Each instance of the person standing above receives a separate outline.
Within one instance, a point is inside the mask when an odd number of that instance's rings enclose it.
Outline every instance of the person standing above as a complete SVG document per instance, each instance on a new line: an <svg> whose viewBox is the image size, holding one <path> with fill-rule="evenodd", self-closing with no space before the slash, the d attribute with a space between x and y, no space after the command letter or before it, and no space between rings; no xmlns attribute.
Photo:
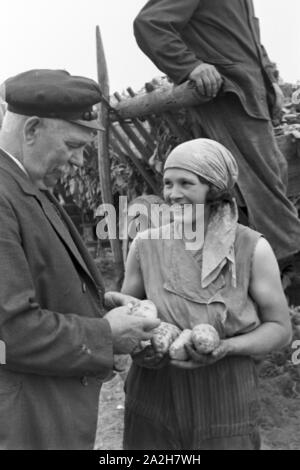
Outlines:
<svg viewBox="0 0 300 470"><path fill-rule="evenodd" d="M0 134L0 252L1 266L0 289L0 338L6 345L6 365L0 366L0 449L92 449L95 437L99 396L101 382L112 374L114 354L131 353L142 339L151 338L150 330L160 323L126 315L130 310L126 305L132 297L116 296L115 308L106 314L103 282L95 265L70 219L51 193L51 189L70 165L83 166L83 148L94 139L97 128L97 116L91 107L102 99L97 83L84 77L74 77L63 70L32 70L7 80L4 87L8 107Z"/></svg>
<svg viewBox="0 0 300 470"><path fill-rule="evenodd" d="M263 233L272 245L278 260L283 260L299 251L300 243L300 222L295 208L286 196L287 176L287 162L278 147L274 136L271 119L282 103L282 94L272 73L273 67L260 41L259 21L255 16L252 0L170 0L149 0L134 21L135 37L141 49L153 62L177 84L190 80L195 82L201 94L211 98L209 102L196 108L196 117L199 127L199 134L220 142L232 152L236 159L239 167L239 188L247 207L249 220L251 227Z"/></svg>

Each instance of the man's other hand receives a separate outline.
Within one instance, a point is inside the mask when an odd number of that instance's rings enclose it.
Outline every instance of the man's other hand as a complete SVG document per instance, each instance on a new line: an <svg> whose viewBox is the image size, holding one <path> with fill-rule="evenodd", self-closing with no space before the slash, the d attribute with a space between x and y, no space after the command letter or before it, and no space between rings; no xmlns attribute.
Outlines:
<svg viewBox="0 0 300 470"><path fill-rule="evenodd" d="M129 307L120 307L112 310L106 314L104 318L109 322L112 333L114 354L130 354L140 346L140 342L142 341L151 340L153 333L150 331L159 326L161 320L155 319L149 319L133 315L130 315Z"/></svg>
<svg viewBox="0 0 300 470"><path fill-rule="evenodd" d="M189 79L195 83L200 93L205 96L212 98L216 97L222 85L223 80L222 77L218 71L215 66L206 63L202 63L195 68L189 75Z"/></svg>

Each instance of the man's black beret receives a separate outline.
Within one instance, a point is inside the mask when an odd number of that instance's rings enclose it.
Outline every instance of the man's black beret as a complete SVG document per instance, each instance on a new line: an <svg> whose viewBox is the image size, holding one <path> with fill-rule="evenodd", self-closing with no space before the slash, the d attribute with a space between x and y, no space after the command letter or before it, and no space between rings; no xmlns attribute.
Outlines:
<svg viewBox="0 0 300 470"><path fill-rule="evenodd" d="M103 130L99 125L97 119L97 112L93 110L93 106L101 101L101 92L97 83L90 79L78 76L71 76L67 71L59 70L38 69L25 72L8 79L4 83L4 98L8 105L7 109L12 112L23 115L60 119L72 122L94 129Z"/></svg>

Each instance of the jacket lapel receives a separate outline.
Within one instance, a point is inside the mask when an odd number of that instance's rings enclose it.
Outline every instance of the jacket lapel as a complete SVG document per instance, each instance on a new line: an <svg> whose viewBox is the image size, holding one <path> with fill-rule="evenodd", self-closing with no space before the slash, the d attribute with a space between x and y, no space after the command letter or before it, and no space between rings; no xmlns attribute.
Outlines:
<svg viewBox="0 0 300 470"><path fill-rule="evenodd" d="M99 288L104 292L104 286L99 272L94 262L88 252L76 228L70 218L54 196L49 192L47 192L47 197L42 190L42 194L47 200L46 204L43 208L46 215L60 235L71 248L78 261L86 271L92 278ZM49 212L48 202L52 207L55 213ZM50 220L51 216L55 217Z"/></svg>
<svg viewBox="0 0 300 470"><path fill-rule="evenodd" d="M39 194L35 197L37 197L42 208L44 213L56 232L63 242L72 253L77 261L90 277L92 277L90 272L85 263L73 239L66 223L67 215L62 216L60 211L58 207L58 203L52 195L50 196L44 191L37 191Z"/></svg>

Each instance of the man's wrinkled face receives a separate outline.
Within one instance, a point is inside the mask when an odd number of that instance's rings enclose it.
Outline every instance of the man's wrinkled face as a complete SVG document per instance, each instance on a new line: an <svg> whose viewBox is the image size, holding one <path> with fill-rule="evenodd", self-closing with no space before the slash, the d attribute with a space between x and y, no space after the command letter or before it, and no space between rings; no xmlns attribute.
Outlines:
<svg viewBox="0 0 300 470"><path fill-rule="evenodd" d="M61 120L57 120L43 119L40 126L37 126L32 139L30 140L30 144L25 145L23 153L24 157L23 164L25 168L35 184L41 188L49 188L54 187L58 180L67 170L70 165L78 166L82 166L84 161L83 156L84 148L95 139L95 133L89 129Z"/></svg>

